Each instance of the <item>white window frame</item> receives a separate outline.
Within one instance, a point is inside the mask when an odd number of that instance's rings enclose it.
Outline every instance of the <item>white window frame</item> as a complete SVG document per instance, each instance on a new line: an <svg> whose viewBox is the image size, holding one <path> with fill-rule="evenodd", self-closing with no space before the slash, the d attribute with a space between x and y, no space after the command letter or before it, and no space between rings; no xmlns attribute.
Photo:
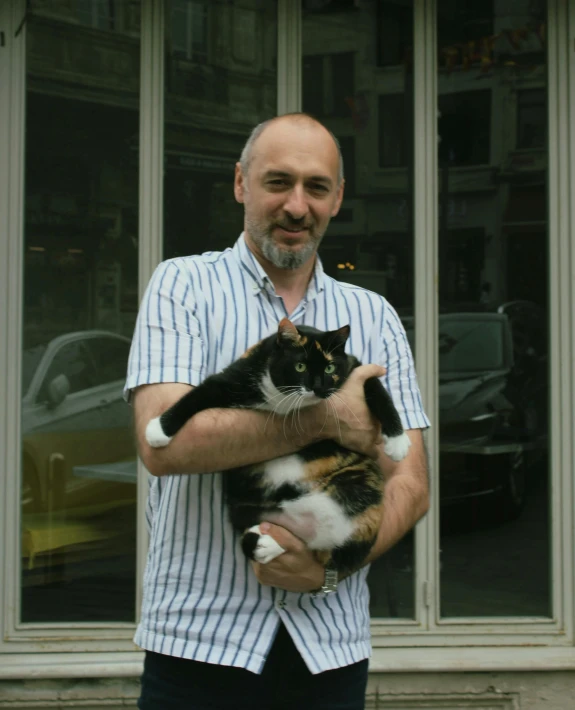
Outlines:
<svg viewBox="0 0 575 710"><path fill-rule="evenodd" d="M438 589L439 510L435 479L432 473L432 512L416 526L415 620L373 619L372 671L524 670L575 669L574 626L574 483L575 399L573 362L575 353L575 253L570 237L575 231L575 137L568 119L575 116L575 57L572 47L575 30L575 0L549 0L548 42L549 166L549 206L551 341L551 426L558 435L551 442L552 479L551 524L552 550L553 618L440 619ZM20 461L20 423L11 403L19 402L21 335L25 81L25 31L13 37L25 13L25 0L0 3L0 28L6 39L0 52L0 212L0 252L0 283L5 285L6 308L0 309L0 445L0 502L4 524L5 555L0 560L0 589L5 591L0 616L0 677L47 677L134 676L141 672L142 654L132 643L134 624L18 624L19 570L20 493L16 462ZM436 0L415 0L414 45L414 88L416 103L414 127L415 175L415 273L416 353L427 353L416 360L423 398L432 421L438 421L437 348L437 89L435 41ZM159 0L142 0L141 65L139 265L140 294L162 256L163 230L163 109L164 3ZM299 0L278 0L278 114L301 109L301 17ZM147 545L144 518L147 478L139 465L138 578L142 577ZM432 472L438 470L438 434L432 427L427 437ZM138 584L137 610L142 595Z"/></svg>

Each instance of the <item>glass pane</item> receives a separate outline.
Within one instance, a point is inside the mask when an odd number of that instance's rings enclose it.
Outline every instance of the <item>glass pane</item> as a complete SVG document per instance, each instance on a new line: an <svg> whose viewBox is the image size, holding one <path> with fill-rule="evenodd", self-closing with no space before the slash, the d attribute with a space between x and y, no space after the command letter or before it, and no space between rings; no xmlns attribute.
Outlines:
<svg viewBox="0 0 575 710"><path fill-rule="evenodd" d="M129 406L122 399L129 347L138 305L138 170L140 13L138 1L83 0L76 3L46 2L28 11L24 290L22 373L22 565L21 620L25 622L135 621L136 502L135 454Z"/></svg>
<svg viewBox="0 0 575 710"><path fill-rule="evenodd" d="M276 3L255 0L248 6L238 0L221 2L171 0L168 4L165 125L164 240L164 258L221 250L233 245L243 228L243 209L235 201L233 191L234 168L251 129L260 122L276 115L277 109L277 18Z"/></svg>
<svg viewBox="0 0 575 710"><path fill-rule="evenodd" d="M413 136L413 79L411 57L413 26L413 2L403 0L360 3L348 0L327 3L303 0L303 110L317 116L334 132L341 144L345 174L345 197L340 212L332 221L320 252L326 272L335 278L362 286L385 296L399 312L408 328L413 328ZM414 618L414 545L411 533L371 567L369 578L372 617Z"/></svg>
<svg viewBox="0 0 575 710"><path fill-rule="evenodd" d="M445 617L547 616L551 615L548 455L548 345L546 83L545 1L532 3L438 0L439 79L439 258L440 273L439 354L441 554L441 615Z"/></svg>

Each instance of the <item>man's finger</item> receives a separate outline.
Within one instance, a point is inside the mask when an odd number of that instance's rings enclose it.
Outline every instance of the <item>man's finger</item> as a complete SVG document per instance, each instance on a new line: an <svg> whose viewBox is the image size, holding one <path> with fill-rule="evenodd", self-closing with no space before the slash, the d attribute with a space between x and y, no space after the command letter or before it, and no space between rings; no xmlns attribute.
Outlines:
<svg viewBox="0 0 575 710"><path fill-rule="evenodd" d="M362 382L373 377L383 377L386 373L386 369L380 365L374 364L369 364L365 365L362 365L353 370L349 378L353 378Z"/></svg>
<svg viewBox="0 0 575 710"><path fill-rule="evenodd" d="M262 522L259 527L262 534L269 534L284 550L296 552L304 549L305 545L302 540L301 540L284 527L266 522Z"/></svg>

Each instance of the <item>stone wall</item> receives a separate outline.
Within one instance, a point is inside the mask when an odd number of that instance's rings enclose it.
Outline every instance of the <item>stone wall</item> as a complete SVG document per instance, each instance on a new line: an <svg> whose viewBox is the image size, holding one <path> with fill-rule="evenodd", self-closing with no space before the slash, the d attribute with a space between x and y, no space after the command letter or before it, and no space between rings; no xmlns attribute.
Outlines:
<svg viewBox="0 0 575 710"><path fill-rule="evenodd" d="M379 674L371 676L368 687L366 710L572 710L575 706L575 672L550 672L532 673L409 673ZM0 710L7 708L47 710L51 708L78 710L117 710L136 707L139 681L131 678L110 679L48 680L0 680Z"/></svg>

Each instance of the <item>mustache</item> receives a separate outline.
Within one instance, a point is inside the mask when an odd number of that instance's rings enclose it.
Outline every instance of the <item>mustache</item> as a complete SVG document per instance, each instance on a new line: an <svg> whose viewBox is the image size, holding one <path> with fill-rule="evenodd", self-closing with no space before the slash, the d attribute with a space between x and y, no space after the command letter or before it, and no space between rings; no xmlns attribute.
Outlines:
<svg viewBox="0 0 575 710"><path fill-rule="evenodd" d="M303 220L282 220L281 222L277 222L276 226L281 227L279 228L290 230L303 229L307 229L312 232L313 227L313 223L307 223Z"/></svg>

